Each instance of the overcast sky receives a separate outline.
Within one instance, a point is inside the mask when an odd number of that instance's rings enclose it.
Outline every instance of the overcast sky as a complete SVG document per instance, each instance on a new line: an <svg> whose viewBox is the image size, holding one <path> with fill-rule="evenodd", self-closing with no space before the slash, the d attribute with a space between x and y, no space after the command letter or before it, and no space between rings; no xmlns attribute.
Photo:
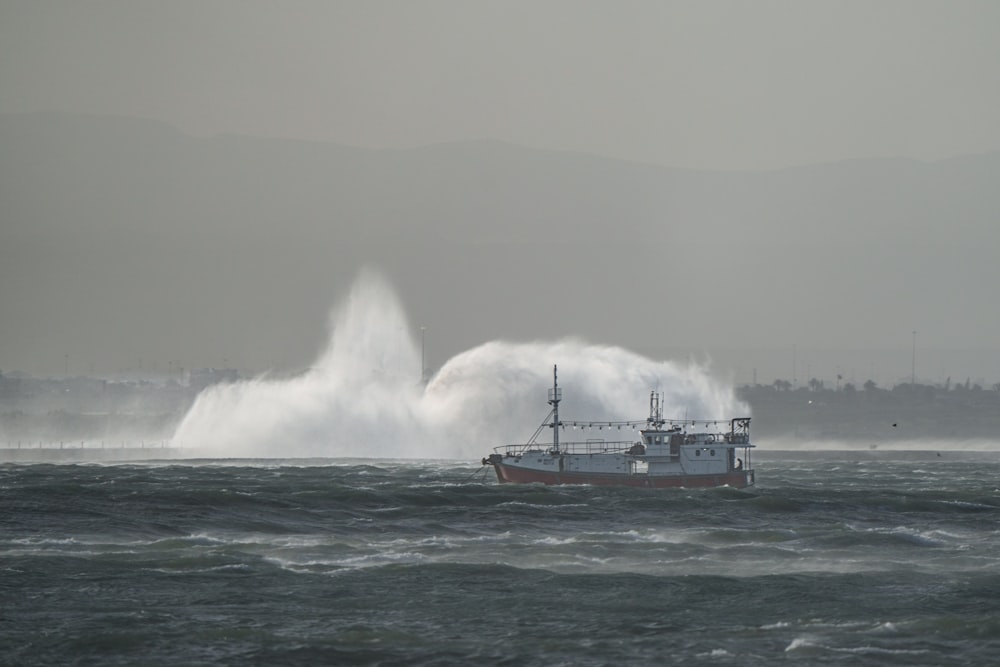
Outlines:
<svg viewBox="0 0 1000 667"><path fill-rule="evenodd" d="M718 355L722 349L771 348L775 361L739 358L739 381L769 363L774 376L849 370L891 381L911 371L913 330L920 330L921 371L997 379L1000 312L989 306L998 280L997 154L929 165L901 161L770 171L831 161L886 157L929 161L1000 150L1000 2L892 0L616 1L295 1L0 0L0 114L47 111L143 118L168 123L197 140L142 124L67 116L3 116L6 143L0 157L0 366L50 374L74 368L133 368L137 359L182 359L187 367L236 363L251 368L302 367L322 343L325 315L363 263L388 271L414 318L434 330L435 363L485 340L578 335L662 356L670 345ZM678 297L691 326L608 329L611 317L594 318L589 299L615 304L623 318L643 307L647 282ZM388 150L478 138L614 158L601 160L489 144L393 154L244 139L208 140L219 134L293 138ZM673 276L637 263L633 249L654 238L671 242ZM628 272L579 273L572 262L601 262L608 239L623 242ZM733 256L693 280L688 264L709 240ZM540 238L573 240L561 272L536 246ZM749 326L730 329L713 303L739 304ZM967 356L934 361L922 348L965 350ZM874 348L895 353L889 361L838 352ZM707 170L698 174L620 163L614 159ZM821 365L811 348L839 351Z"/></svg>
<svg viewBox="0 0 1000 667"><path fill-rule="evenodd" d="M277 1L0 0L0 112L59 111L125 115L164 120L194 135L225 133L327 140L365 147L394 148L473 138L499 139L533 147L572 150L674 166L716 169L767 169L848 158L898 156L930 160L1000 148L1000 3L990 0L817 2L803 0L586 2L582 0L478 2L464 0L379 2Z"/></svg>

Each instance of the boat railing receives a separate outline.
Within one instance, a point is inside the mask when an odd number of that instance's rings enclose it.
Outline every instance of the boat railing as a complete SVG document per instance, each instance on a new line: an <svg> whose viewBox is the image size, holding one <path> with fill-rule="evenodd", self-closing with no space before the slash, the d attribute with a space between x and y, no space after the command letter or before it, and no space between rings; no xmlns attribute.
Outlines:
<svg viewBox="0 0 1000 667"><path fill-rule="evenodd" d="M591 454L624 453L636 445L636 441L609 441L595 439L586 441L570 442L559 441L559 452L566 454ZM521 456L531 453L550 453L554 445L541 443L526 443L524 444L515 444L497 447L493 450L508 456Z"/></svg>

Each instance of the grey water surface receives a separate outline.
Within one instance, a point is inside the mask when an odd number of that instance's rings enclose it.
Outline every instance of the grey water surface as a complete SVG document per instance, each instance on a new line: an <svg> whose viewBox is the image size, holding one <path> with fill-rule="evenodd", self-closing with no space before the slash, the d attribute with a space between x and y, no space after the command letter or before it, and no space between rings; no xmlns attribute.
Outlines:
<svg viewBox="0 0 1000 667"><path fill-rule="evenodd" d="M759 485L751 489L669 490L587 487L501 486L475 463L459 461L321 460L174 461L96 465L8 464L0 468L0 664L101 665L392 664L734 664L955 665L994 664L1000 645L1000 459L991 454L957 456L865 457L773 453L754 461Z"/></svg>

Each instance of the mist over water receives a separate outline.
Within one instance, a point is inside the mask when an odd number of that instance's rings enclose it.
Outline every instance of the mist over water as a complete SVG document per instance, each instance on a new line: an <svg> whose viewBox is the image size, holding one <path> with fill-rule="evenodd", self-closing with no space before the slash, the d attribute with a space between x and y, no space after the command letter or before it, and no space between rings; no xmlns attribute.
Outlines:
<svg viewBox="0 0 1000 667"><path fill-rule="evenodd" d="M199 455L218 457L273 457L302 456L341 457L476 458L505 443L526 440L548 412L546 388L552 384L552 366L557 363L563 395L561 421L642 419L647 416L649 391L655 389L663 393L665 417L719 419L748 415L750 409L735 398L732 386L712 378L704 366L652 360L618 347L592 344L576 339L522 343L491 341L449 359L424 387L420 382L421 348L392 287L378 274L367 270L358 278L346 300L333 312L329 345L309 370L294 379L258 379L205 389L180 424L173 438L175 445L195 448ZM630 440L636 437L634 431L574 431L570 426L562 440L598 438Z"/></svg>

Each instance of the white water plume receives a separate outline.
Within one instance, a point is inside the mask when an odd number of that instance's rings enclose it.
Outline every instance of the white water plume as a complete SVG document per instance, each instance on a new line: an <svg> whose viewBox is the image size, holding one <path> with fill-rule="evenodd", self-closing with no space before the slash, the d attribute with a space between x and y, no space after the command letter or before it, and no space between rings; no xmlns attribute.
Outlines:
<svg viewBox="0 0 1000 667"><path fill-rule="evenodd" d="M310 370L293 379L260 379L210 387L201 393L176 431L173 444L193 448L201 455L217 457L352 457L477 458L490 453L494 446L526 440L548 412L546 388L552 385L552 366L557 363L563 395L561 421L645 419L651 389L663 392L664 417L718 419L749 414L747 406L736 401L732 388L711 378L702 366L653 361L618 347L595 345L573 339L531 343L489 342L450 358L425 387L420 384L420 350L392 287L376 274L367 271L358 279L346 301L335 311L329 345ZM571 425L560 438L565 441L604 437L608 440L633 440L638 435L630 429L598 430L596 422L592 430L574 431ZM550 431L539 440L552 440Z"/></svg>

